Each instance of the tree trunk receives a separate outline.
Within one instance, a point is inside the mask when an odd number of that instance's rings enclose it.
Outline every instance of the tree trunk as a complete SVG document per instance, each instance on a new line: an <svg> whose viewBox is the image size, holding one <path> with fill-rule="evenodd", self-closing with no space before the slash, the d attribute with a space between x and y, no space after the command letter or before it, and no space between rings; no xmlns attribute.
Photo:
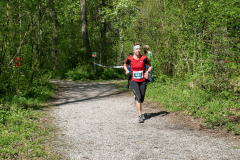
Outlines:
<svg viewBox="0 0 240 160"><path fill-rule="evenodd" d="M190 72L190 67L189 62L188 58L189 60L189 51L187 49L187 55L186 60L188 72Z"/></svg>
<svg viewBox="0 0 240 160"><path fill-rule="evenodd" d="M161 10L162 5L161 7L161 1L159 0L157 4L157 7L159 11L159 19L160 17L163 32L166 44L167 51L168 55L168 65L165 66L168 68L166 68L168 76L170 74L171 70L171 56L169 51L169 47L168 40L165 30L165 27L162 16L161 13L162 15ZM164 8L165 6L165 0L164 2Z"/></svg>
<svg viewBox="0 0 240 160"><path fill-rule="evenodd" d="M54 25L54 28L52 40L52 62L54 71L56 69L57 59L57 54L56 47L58 38L59 24L57 17L57 15L54 8L53 3L51 0L48 0L49 6L51 13Z"/></svg>
<svg viewBox="0 0 240 160"><path fill-rule="evenodd" d="M41 23L42 19L42 10L41 12L42 5L41 7L42 0L39 0L38 6L39 10L39 17L38 26L39 30L38 37L38 57L40 60L40 66L42 69L43 65L43 61L42 46L42 21Z"/></svg>
<svg viewBox="0 0 240 160"><path fill-rule="evenodd" d="M7 2L7 13L6 11L7 17L7 25L6 26L4 38L3 37L2 51L0 59L0 75L1 77L3 63L5 56L7 48L7 36L8 28L9 24L8 26L9 22L9 14L8 10L9 6L8 3L9 5L9 0Z"/></svg>
<svg viewBox="0 0 240 160"><path fill-rule="evenodd" d="M101 51L103 55L103 64L106 64L107 60L106 43L106 19L104 19L102 23L101 21ZM102 6L100 7L104 8L106 6L105 1L106 0L102 0ZM101 15L101 20L102 18L103 17L105 16L103 15Z"/></svg>
<svg viewBox="0 0 240 160"><path fill-rule="evenodd" d="M120 55L121 59L121 66L124 62L124 44L123 40L124 42L123 31L122 27L123 25L121 19L120 22L121 25L119 31L120 29L119 33L120 41L120 51L121 57Z"/></svg>
<svg viewBox="0 0 240 160"><path fill-rule="evenodd" d="M88 61L89 57L90 47L88 35L87 22L87 15L86 4L86 0L80 0L81 6L81 18L82 32L82 36L84 48L85 59Z"/></svg>

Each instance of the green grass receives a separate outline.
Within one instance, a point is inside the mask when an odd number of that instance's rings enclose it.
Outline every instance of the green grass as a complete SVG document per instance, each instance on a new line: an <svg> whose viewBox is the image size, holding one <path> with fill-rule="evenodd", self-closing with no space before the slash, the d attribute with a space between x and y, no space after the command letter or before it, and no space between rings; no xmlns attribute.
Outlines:
<svg viewBox="0 0 240 160"><path fill-rule="evenodd" d="M206 127L211 128L217 126L222 128L223 127L227 130L232 132L236 134L240 134L240 119L236 117L240 116L240 102L239 95L234 95L229 92L223 92L219 94L209 91L205 89L193 88L189 87L187 82L185 81L176 82L171 80L166 76L162 76L157 78L155 82L147 85L146 97L145 99L150 101L157 102L163 107L168 109L169 111L176 112L187 113L194 118L202 118L205 123L206 123ZM119 88L124 90L127 84L127 81L123 81L121 82L115 83L115 86Z"/></svg>
<svg viewBox="0 0 240 160"><path fill-rule="evenodd" d="M49 149L51 147L47 144L47 140L54 136L53 132L52 132L54 128L47 124L43 124L42 119L46 118L47 114L41 110L48 105L44 102L54 95L55 86L46 81L35 80L31 86L21 87L15 94L10 92L6 93L0 97L0 159L56 159L59 157L51 153Z"/></svg>
<svg viewBox="0 0 240 160"><path fill-rule="evenodd" d="M119 89L123 91L123 92L127 92L132 90L130 89L126 89L127 84L127 80L123 80L119 81L112 81L110 84Z"/></svg>
<svg viewBox="0 0 240 160"><path fill-rule="evenodd" d="M193 88L189 87L186 82L181 82L175 83L174 81L168 80L164 82L158 79L158 80L151 84L148 84L148 90L147 88L146 98L155 101L159 102L163 107L167 108L171 111L179 111L187 113L195 118L201 117L207 124L209 128L216 126L224 127L228 130L236 134L240 134L240 119L237 120L237 117L240 116L240 103L238 95L230 95L230 92L226 97L225 93L219 94L214 93L216 92L209 91L205 89Z"/></svg>
<svg viewBox="0 0 240 160"><path fill-rule="evenodd" d="M31 107L36 109L37 108L41 108L41 106L44 106L44 102L50 97L54 95L54 91L56 88L57 87L47 81L44 81L36 80L30 85L22 85L18 90L11 92L9 91L3 94L0 94L0 103L1 103L3 108L7 108L10 106L20 107L27 108Z"/></svg>
<svg viewBox="0 0 240 160"><path fill-rule="evenodd" d="M46 148L49 148L46 144L46 138L52 136L50 134L53 129L52 127L46 127L41 126L41 122L40 118L46 116L40 111L35 111L32 109L13 108L10 110L0 110L0 116L1 114L0 121L0 159L33 159L35 158L50 159L54 157Z"/></svg>
<svg viewBox="0 0 240 160"><path fill-rule="evenodd" d="M6 81L0 84L0 159L56 159L60 157L51 153L48 148L51 147L47 145L46 140L52 137L52 133L53 127L46 127L41 124L41 119L45 116L42 111L43 108L48 106L45 103L49 98L55 94L56 86L48 82L48 79L43 77L40 79L34 79L33 82L29 82L24 75L19 75L19 80L10 82ZM118 79L127 78L122 70L104 69L98 70L97 74L95 74L91 71L89 72L80 67L75 69L72 71L67 72L66 77L67 79L78 80L87 82L94 81L109 81L109 79Z"/></svg>

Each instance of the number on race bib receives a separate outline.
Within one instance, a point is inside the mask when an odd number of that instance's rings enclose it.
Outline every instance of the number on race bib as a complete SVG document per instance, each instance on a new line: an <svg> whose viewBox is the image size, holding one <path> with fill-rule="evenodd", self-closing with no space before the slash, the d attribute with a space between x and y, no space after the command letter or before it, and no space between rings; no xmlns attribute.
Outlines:
<svg viewBox="0 0 240 160"><path fill-rule="evenodd" d="M143 71L133 71L133 79L142 79L143 77Z"/></svg>

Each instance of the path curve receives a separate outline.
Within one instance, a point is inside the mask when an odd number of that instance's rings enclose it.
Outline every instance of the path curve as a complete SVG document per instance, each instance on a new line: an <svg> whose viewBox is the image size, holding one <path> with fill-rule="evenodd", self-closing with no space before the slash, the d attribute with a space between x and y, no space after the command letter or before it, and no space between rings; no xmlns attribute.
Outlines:
<svg viewBox="0 0 240 160"><path fill-rule="evenodd" d="M225 159L240 160L240 146L237 142L230 141L225 138L208 136L204 131L190 130L186 127L177 127L168 117L167 112L159 111L159 108L150 108L143 105L146 119L143 124L136 123L137 116L133 96L126 95L121 91L106 83L92 83L74 82L60 81L56 80L51 82L58 85L61 89L56 101L54 103L56 107L53 109L52 114L55 117L57 126L62 129L56 134L60 145L56 149L59 153L64 154L65 159L81 160L85 159L108 160L112 159L117 160L123 160L148 159L152 160L167 159L174 159L178 160L183 159L213 159L221 160Z"/></svg>

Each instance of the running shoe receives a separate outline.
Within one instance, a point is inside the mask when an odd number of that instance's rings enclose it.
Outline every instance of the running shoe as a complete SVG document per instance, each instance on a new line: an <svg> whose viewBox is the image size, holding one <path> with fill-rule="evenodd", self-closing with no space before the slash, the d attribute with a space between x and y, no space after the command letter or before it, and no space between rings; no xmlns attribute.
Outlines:
<svg viewBox="0 0 240 160"><path fill-rule="evenodd" d="M143 123L144 122L142 114L140 117L139 115L138 122L139 123Z"/></svg>

